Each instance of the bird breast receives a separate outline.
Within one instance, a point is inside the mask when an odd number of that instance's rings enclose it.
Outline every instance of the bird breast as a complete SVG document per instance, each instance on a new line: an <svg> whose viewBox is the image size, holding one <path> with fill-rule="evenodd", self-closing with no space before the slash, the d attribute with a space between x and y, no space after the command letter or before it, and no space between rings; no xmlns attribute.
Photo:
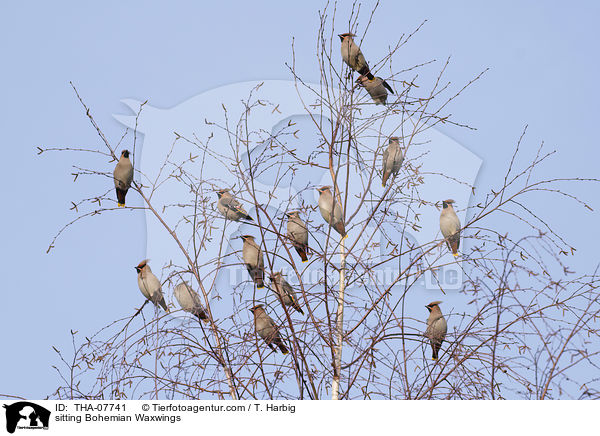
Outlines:
<svg viewBox="0 0 600 436"><path fill-rule="evenodd" d="M267 338L272 334L273 330L273 328L269 319L268 319L263 316L258 316L256 320L256 324L255 325L257 333L263 338Z"/></svg>
<svg viewBox="0 0 600 436"><path fill-rule="evenodd" d="M242 252L242 256L245 263L254 266L259 266L263 264L263 262L260 250L255 246L249 243L245 243L243 247Z"/></svg>
<svg viewBox="0 0 600 436"><path fill-rule="evenodd" d="M184 285L178 285L175 290L175 295L183 310L190 311L194 309L196 305L196 302L192 295L190 290Z"/></svg>
<svg viewBox="0 0 600 436"><path fill-rule="evenodd" d="M143 277L141 273L139 274L138 275L138 284L139 288L142 293L147 299L151 299L153 292L149 286L148 285L147 280Z"/></svg>
<svg viewBox="0 0 600 436"><path fill-rule="evenodd" d="M440 216L440 228L442 233L445 238L449 237L460 231L460 222L458 218L454 212L447 212L445 209Z"/></svg>

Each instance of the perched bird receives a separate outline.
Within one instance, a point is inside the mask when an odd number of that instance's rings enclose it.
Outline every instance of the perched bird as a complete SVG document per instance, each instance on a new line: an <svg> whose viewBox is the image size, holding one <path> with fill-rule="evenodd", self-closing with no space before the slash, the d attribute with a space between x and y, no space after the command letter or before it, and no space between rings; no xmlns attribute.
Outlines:
<svg viewBox="0 0 600 436"><path fill-rule="evenodd" d="M250 309L254 316L254 323L256 332L267 344L273 351L276 351L275 346L279 347L280 351L285 355L289 352L286 346L284 345L280 336L278 328L268 314L267 314L262 305L259 304Z"/></svg>
<svg viewBox="0 0 600 436"><path fill-rule="evenodd" d="M293 307L297 311L304 315L304 313L300 307L294 290L290 284L284 279L281 272L275 272L271 277L271 282L274 288L274 290L278 295L284 305Z"/></svg>
<svg viewBox="0 0 600 436"><path fill-rule="evenodd" d="M153 274L149 265L147 264L148 260L143 260L135 268L138 274L137 278L139 289L145 297L157 306L160 305L164 310L168 312L168 310L163 296L159 279Z"/></svg>
<svg viewBox="0 0 600 436"><path fill-rule="evenodd" d="M347 237L343 220L343 211L340 203L336 201L334 202L334 197L329 186L325 186L316 189L320 194L318 202L320 212L325 221L337 231L343 238Z"/></svg>
<svg viewBox="0 0 600 436"><path fill-rule="evenodd" d="M443 208L440 217L440 229L454 257L458 257L458 252L460 241L460 234L461 226L460 221L452 205L455 201L450 199L448 200L442 201Z"/></svg>
<svg viewBox="0 0 600 436"><path fill-rule="evenodd" d="M240 237L243 241L242 257L251 277L259 289L264 287L264 262L262 250L261 250L259 245L255 242L254 237L250 235L245 235Z"/></svg>
<svg viewBox="0 0 600 436"><path fill-rule="evenodd" d="M447 333L447 323L441 312L439 305L442 301L435 301L425 306L429 312L429 316L427 320L427 327L425 335L430 341L432 349L432 359L437 361L439 351Z"/></svg>
<svg viewBox="0 0 600 436"><path fill-rule="evenodd" d="M182 282L177 285L174 290L174 294L179 304L183 310L196 316L201 321L208 322L208 316L205 311L200 302L200 298L196 292L185 282Z"/></svg>
<svg viewBox="0 0 600 436"><path fill-rule="evenodd" d="M404 158L403 153L399 145L399 137L389 137L389 144L387 148L383 154L383 171L382 186L385 187L388 179L392 174L396 175L398 172L403 162Z"/></svg>
<svg viewBox="0 0 600 436"><path fill-rule="evenodd" d="M355 35L351 33L344 33L339 35L338 35L341 41L341 54L344 61L350 68L362 75L366 76L372 81L374 77L371 73L367 63L360 49L353 39Z"/></svg>
<svg viewBox="0 0 600 436"><path fill-rule="evenodd" d="M133 179L134 171L133 166L129 158L129 150L123 150L119 160L114 170L113 174L118 204L118 207L125 207L125 198L128 190L131 186Z"/></svg>
<svg viewBox="0 0 600 436"><path fill-rule="evenodd" d="M287 237L291 240L294 247L301 258L302 262L307 262L308 242L308 231L306 225L299 216L299 211L291 211L286 214L288 218L287 227Z"/></svg>
<svg viewBox="0 0 600 436"><path fill-rule="evenodd" d="M239 202L231 195L227 189L223 189L216 192L219 198L217 204L217 208L222 215L226 217L226 219L233 221L239 221L242 219L250 221L253 221L252 217L250 217Z"/></svg>
<svg viewBox="0 0 600 436"><path fill-rule="evenodd" d="M394 94L392 89L387 82L379 77L374 77L373 79L369 79L367 76L361 75L356 81L359 85L365 88L376 104L381 104L386 105L388 93L387 91Z"/></svg>

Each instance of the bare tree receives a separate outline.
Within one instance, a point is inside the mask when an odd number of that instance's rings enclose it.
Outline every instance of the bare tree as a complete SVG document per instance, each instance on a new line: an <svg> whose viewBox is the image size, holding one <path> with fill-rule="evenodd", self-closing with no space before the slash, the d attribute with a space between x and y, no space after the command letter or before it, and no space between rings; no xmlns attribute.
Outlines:
<svg viewBox="0 0 600 436"><path fill-rule="evenodd" d="M304 81L297 69L293 47L289 70L307 121L285 120L273 131L253 127L263 114L280 110L276 95L263 97L261 84L251 89L241 106L224 107L220 118L203 121L211 133L203 136L175 132L155 173L144 173L137 164L137 123L146 103L140 106L132 136L128 131L116 143L107 139L80 95L76 94L104 144L102 148L78 149L98 155L97 168L74 167L77 182L85 176L106 177L109 190L72 204L79 216L60 230L50 245L75 221L117 211L106 158L114 162L125 141L132 146L136 174L131 190L143 199L143 209L159 224L178 249L162 267L163 289L171 290L184 279L198 292L209 319L205 325L172 306L170 314L140 308L83 339L74 332L72 353L59 350L61 385L51 397L76 399L177 398L286 399L396 399L597 398L598 330L598 273L575 275L565 263L573 249L540 213L528 206L529 199L543 195L553 202L569 201L583 208L591 207L565 190L569 183L590 183L598 180L581 178L544 178L538 169L553 155L541 146L529 157L522 132L504 177L465 212L459 260L451 258L440 233L422 235L424 220L439 216L439 200L423 194L432 179L450 191L458 186L476 188L452 175L432 172L424 165L426 144L434 148L430 134L440 124L470 129L469 125L453 119L448 112L452 102L485 73L480 73L457 88L443 80L450 59L440 63L429 59L410 67L395 61L422 25L395 41L384 58L370 61L371 71L394 88L385 105L376 105L340 58L337 33L353 32L359 45L365 40L376 10L371 11L362 26L360 4L354 4L346 21L339 19L336 3L322 10L316 46L320 81L315 84ZM243 266L239 236L251 231L265 256L265 278L281 269L294 288L305 316L284 303L272 285L258 290ZM433 289L452 300L441 307L450 326L438 360L431 362L425 333L426 305ZM255 332L249 309L260 302L278 326L290 355L271 350ZM344 239L323 221L317 209L315 186L330 185L336 202L341 205L348 238ZM310 258L302 265L286 232L285 212L297 208L309 231ZM243 224L225 219L215 208L216 192L226 187L245 205L255 221ZM391 136L398 136L405 158L398 175L380 189L382 154ZM463 285L457 290L448 289L443 274L448 265L461 271ZM160 193L174 186L186 195L176 201ZM300 136L308 139L313 147L296 148ZM210 167L222 168L220 177L207 176ZM432 82L424 78L434 68L438 70ZM503 219L502 231L495 228L496 217Z"/></svg>

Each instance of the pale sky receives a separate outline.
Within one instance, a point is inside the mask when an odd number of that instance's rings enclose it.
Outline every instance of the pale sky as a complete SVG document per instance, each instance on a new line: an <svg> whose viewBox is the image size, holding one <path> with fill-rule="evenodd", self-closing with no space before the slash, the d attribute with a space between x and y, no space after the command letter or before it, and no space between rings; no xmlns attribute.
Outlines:
<svg viewBox="0 0 600 436"><path fill-rule="evenodd" d="M129 113L120 100L130 98L168 109L215 87L244 81L291 78L284 62L291 60L291 40L295 38L296 61L308 81L318 81L314 52L320 2L305 3L261 2L211 3L179 2L164 4L107 1L89 8L79 2L27 3L3 3L0 7L0 44L4 59L0 77L3 86L2 135L4 170L1 174L5 209L2 217L4 261L0 263L4 285L0 321L5 350L0 373L0 393L42 399L60 384L52 365L59 362L51 346L70 352L70 329L90 335L111 320L130 314L142 302L133 268L146 254L144 213L131 211L94 218L72 226L49 255L45 252L54 234L74 216L70 202L112 188L112 181L97 179L73 183L72 164L90 159L82 155L52 154L36 156L36 147L75 147L101 144L70 87L73 80L109 139L116 143L124 131L112 114ZM579 2L574 6L559 2L408 2L383 2L363 46L375 58L399 37L427 19L427 24L404 50L407 64L453 55L447 78L454 83L465 83L487 67L491 70L452 106L452 115L478 129L474 131L443 126L440 130L484 160L477 183L484 187L499 181L525 124L530 125L525 141L532 151L543 140L549 149L557 149L557 157L542 169L548 177L565 176L597 177L600 154L595 133L599 111L597 43L600 39L597 23L600 8L596 2ZM599 186L575 186L574 193L593 205L595 212L538 204L548 219L578 251L571 263L579 273L588 272L598 264ZM350 7L350 2L340 2L339 8ZM124 291L115 299L113 289Z"/></svg>

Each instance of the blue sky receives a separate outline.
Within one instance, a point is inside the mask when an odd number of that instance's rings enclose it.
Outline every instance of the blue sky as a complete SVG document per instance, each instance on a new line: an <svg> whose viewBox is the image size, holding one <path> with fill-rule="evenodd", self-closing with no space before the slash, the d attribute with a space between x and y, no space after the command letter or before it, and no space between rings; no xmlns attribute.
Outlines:
<svg viewBox="0 0 600 436"><path fill-rule="evenodd" d="M105 2L92 8L76 2L40 3L11 2L0 5L0 43L4 59L0 77L3 89L1 134L4 154L2 177L4 212L2 216L4 259L1 268L4 302L0 309L0 326L6 351L0 374L0 394L14 394L32 398L46 397L59 385L51 364L58 364L52 346L68 349L71 329L88 334L137 307L141 301L132 267L145 256L145 226L143 213L129 212L96 218L71 227L50 255L45 252L53 235L73 217L69 202L103 189L102 180L73 184L71 173L74 160L88 158L64 154L36 155L36 146L93 146L99 142L68 83L73 80L110 140L116 142L124 131L112 114L129 113L120 99L148 100L153 107L170 108L206 90L241 81L290 78L285 62L291 60L291 39L295 37L296 59L309 82L319 80L313 59L320 2L288 4L281 2L194 3ZM543 169L546 175L597 177L600 154L595 134L599 111L597 43L599 4L585 1L567 7L563 2L500 2L496 3L435 1L423 5L416 2L383 2L364 46L374 58L385 52L386 46L427 18L428 23L405 49L407 65L421 59L453 57L447 78L454 83L464 83L488 66L491 70L452 106L452 115L478 129L474 131L443 127L445 133L484 159L478 182L485 187L499 179L525 124L530 125L525 142L532 150L542 141L559 155ZM573 265L582 273L597 265L599 186L589 185L575 188L574 193L593 204L594 212L541 205L550 222L578 249ZM120 299L108 298L105 289L127 289ZM107 258L111 264L121 264L124 268L107 268Z"/></svg>

